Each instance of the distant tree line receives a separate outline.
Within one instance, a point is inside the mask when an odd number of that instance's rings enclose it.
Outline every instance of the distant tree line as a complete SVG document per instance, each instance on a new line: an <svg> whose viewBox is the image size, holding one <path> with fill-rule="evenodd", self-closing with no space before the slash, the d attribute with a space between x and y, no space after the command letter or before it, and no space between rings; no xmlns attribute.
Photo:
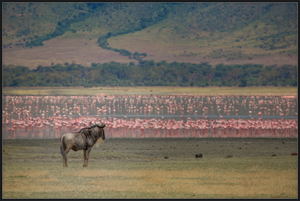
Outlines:
<svg viewBox="0 0 300 201"><path fill-rule="evenodd" d="M286 65L280 67L257 65L259 64L231 65L218 64L214 68L206 62L200 64L182 63L177 62L169 63L164 61L158 62L151 60L140 60L137 66L134 62L126 63L121 63L113 62L100 64L95 62L90 67L86 67L79 64L72 63L58 64L54 66L39 66L35 69L31 70L27 67L21 66L2 66L3 74L3 86L9 86L13 87L22 86L81 86L87 87L100 86L203 86L237 86L241 87L250 86L297 86L298 75L296 66Z"/></svg>

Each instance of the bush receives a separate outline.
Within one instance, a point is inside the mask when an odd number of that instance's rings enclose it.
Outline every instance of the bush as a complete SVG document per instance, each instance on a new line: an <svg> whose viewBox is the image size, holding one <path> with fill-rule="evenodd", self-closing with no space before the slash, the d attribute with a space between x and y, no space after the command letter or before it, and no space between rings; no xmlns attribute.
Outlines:
<svg viewBox="0 0 300 201"><path fill-rule="evenodd" d="M291 82L291 86L297 86L297 80L292 80Z"/></svg>
<svg viewBox="0 0 300 201"><path fill-rule="evenodd" d="M52 86L55 87L60 87L63 86L59 83L53 83Z"/></svg>
<svg viewBox="0 0 300 201"><path fill-rule="evenodd" d="M286 86L286 84L285 83L281 83L281 86Z"/></svg>
<svg viewBox="0 0 300 201"><path fill-rule="evenodd" d="M91 83L87 83L89 84L84 84L85 89L86 88L89 88L95 86Z"/></svg>
<svg viewBox="0 0 300 201"><path fill-rule="evenodd" d="M246 87L247 85L247 79L244 78L240 80L239 88L240 87Z"/></svg>

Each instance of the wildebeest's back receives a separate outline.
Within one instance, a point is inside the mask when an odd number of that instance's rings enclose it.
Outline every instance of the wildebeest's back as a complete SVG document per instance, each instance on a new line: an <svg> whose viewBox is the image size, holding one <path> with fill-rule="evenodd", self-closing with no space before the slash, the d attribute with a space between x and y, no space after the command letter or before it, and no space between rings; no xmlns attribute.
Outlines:
<svg viewBox="0 0 300 201"><path fill-rule="evenodd" d="M79 150L86 149L86 138L80 133L68 133L63 135L64 137L64 141L67 147L68 147L75 151Z"/></svg>

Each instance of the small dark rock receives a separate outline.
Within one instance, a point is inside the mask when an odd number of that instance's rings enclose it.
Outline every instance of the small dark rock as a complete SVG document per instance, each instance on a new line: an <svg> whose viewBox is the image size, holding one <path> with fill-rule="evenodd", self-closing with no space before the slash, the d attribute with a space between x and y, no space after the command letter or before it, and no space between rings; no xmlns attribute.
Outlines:
<svg viewBox="0 0 300 201"><path fill-rule="evenodd" d="M283 145L285 142L282 142Z"/></svg>
<svg viewBox="0 0 300 201"><path fill-rule="evenodd" d="M276 156L276 154L272 154L272 156Z"/></svg>
<svg viewBox="0 0 300 201"><path fill-rule="evenodd" d="M198 158L202 158L202 154L196 154L195 157Z"/></svg>
<svg viewBox="0 0 300 201"><path fill-rule="evenodd" d="M292 153L291 156L297 156L297 153Z"/></svg>
<svg viewBox="0 0 300 201"><path fill-rule="evenodd" d="M163 157L166 159L168 159L168 156Z"/></svg>
<svg viewBox="0 0 300 201"><path fill-rule="evenodd" d="M227 155L226 158L230 158L234 156L232 155Z"/></svg>

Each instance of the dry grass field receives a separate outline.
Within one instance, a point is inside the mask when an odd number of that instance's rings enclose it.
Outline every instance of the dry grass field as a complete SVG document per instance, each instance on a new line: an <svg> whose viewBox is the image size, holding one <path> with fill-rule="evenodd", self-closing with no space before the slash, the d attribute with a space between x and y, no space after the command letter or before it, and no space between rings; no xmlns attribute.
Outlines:
<svg viewBox="0 0 300 201"><path fill-rule="evenodd" d="M113 95L166 95L179 94L184 95L193 94L202 95L200 94L207 95L266 95L270 94L277 95L298 95L297 87L157 87L150 87L93 87L89 88L79 87L6 87L2 88L2 94L5 95L96 95L98 94Z"/></svg>
<svg viewBox="0 0 300 201"><path fill-rule="evenodd" d="M297 152L297 139L211 139L207 138L199 139L184 138L186 139L106 139L98 148L94 147L90 154L89 167L83 168L82 151L75 152L71 151L68 156L68 168L62 168L62 161L59 151L59 139L3 140L3 198L297 198L297 156L291 156L292 152ZM204 158L194 158L197 153L202 153ZM226 158L227 154L232 154L231 158ZM272 156L275 152L276 156Z"/></svg>
<svg viewBox="0 0 300 201"><path fill-rule="evenodd" d="M228 40L225 38L215 44L211 43L209 47L208 44L202 44L185 41L171 40L163 37L163 32L153 29L149 34L147 29L135 33L122 35L108 39L109 47L128 50L133 53L136 51L140 53L147 53L146 60L153 60L156 62L164 61L171 62L177 62L196 63L207 62L211 65L214 66L220 63L229 64L255 64L272 65L277 64L279 67L286 64L291 65L298 65L298 58L296 54L291 54L291 56L277 54L267 55L267 53L253 48L236 49L232 49L230 43L227 48L222 45L216 44ZM3 51L2 56L4 65L16 65L26 66L32 69L36 69L38 65L47 66L55 65L59 63L63 64L66 62L79 64L90 67L92 63L108 63L112 61L123 63L133 62L137 63L137 61L121 55L117 52L106 50L98 46L95 36L80 33L70 34L69 32L60 37L43 42L44 46L29 48L13 47ZM227 61L224 57L216 59L208 58L202 58L205 56L222 47L225 54L227 51L246 54L266 54L266 56L256 57L251 60L245 59L237 59ZM193 56L189 55L193 52ZM158 33L151 33L155 31Z"/></svg>
<svg viewBox="0 0 300 201"><path fill-rule="evenodd" d="M130 59L127 57L122 56L117 52L106 50L99 47L95 38L91 40L87 38L75 38L71 39L52 39L48 41L44 41L44 46L33 47L31 50L29 47L25 48L17 48L15 47L11 49L3 51L2 57L3 59L3 64L6 65L12 64L16 66L18 65L30 67L28 68L32 69L36 69L38 65L47 66L51 66L51 62L54 65L59 64L63 64L66 62L80 64L86 66L91 66L92 63L108 63L114 61L124 63L134 62L135 60Z"/></svg>
<svg viewBox="0 0 300 201"><path fill-rule="evenodd" d="M170 38L171 29L151 28L130 34L126 34L108 39L108 43L112 48L125 49L134 52L143 52L147 53L146 60L154 60L156 63L164 60L170 63L175 61L177 62L196 63L207 62L211 65L214 66L220 63L227 64L237 64L241 65L248 64L262 64L266 66L277 64L278 66L287 65L298 65L298 58L296 54L286 55L281 55L277 51L273 51L271 55L268 55L269 52L257 48L247 47L242 49L238 48L232 48L233 45L237 45L233 42L241 33L235 33L235 35L229 35L215 41L203 40L198 41L190 40L191 41ZM232 52L245 54L251 56L252 60L246 59L227 60L226 58L216 58L214 59L206 57L211 53L220 49L223 49L222 53ZM266 55L259 57L254 57L254 54Z"/></svg>
<svg viewBox="0 0 300 201"><path fill-rule="evenodd" d="M292 152L297 152L297 139L211 139L207 138L199 139L184 138L186 139L107 139L98 147L93 148L90 155L89 167L83 168L82 151L75 152L71 151L68 156L68 168L62 168L62 161L59 151L59 139L35 139L3 140L3 198L297 198L297 180L298 176L297 169L297 156L291 156ZM197 153L202 153L204 158L194 158ZM229 153L232 157L226 158ZM272 156L275 152L276 156Z"/></svg>

